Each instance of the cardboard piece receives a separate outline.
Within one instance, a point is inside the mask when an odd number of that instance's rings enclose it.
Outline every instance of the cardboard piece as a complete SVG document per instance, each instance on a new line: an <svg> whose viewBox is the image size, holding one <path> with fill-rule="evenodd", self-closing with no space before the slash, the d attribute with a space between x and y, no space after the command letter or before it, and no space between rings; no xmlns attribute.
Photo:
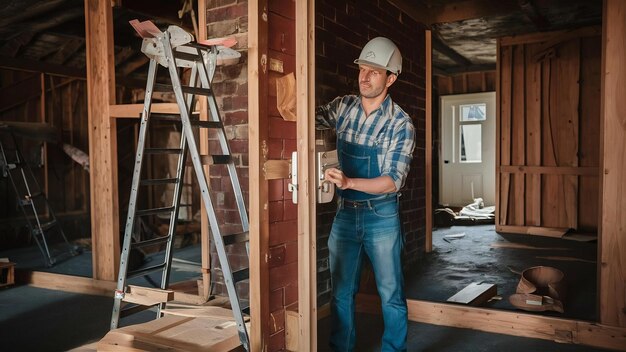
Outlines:
<svg viewBox="0 0 626 352"><path fill-rule="evenodd" d="M446 301L450 302L470 305L473 306L479 306L487 302L493 297L497 295L497 287L495 284L481 283L471 283L460 291L458 292Z"/></svg>

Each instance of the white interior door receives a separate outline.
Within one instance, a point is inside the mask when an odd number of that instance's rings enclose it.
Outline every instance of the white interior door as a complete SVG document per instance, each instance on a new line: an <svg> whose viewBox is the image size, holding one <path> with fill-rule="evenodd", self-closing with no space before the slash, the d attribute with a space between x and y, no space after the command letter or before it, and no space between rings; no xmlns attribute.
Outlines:
<svg viewBox="0 0 626 352"><path fill-rule="evenodd" d="M442 96L440 101L441 131L440 180L440 204L454 206L463 206L473 202L474 198L482 198L486 206L495 204L495 92Z"/></svg>

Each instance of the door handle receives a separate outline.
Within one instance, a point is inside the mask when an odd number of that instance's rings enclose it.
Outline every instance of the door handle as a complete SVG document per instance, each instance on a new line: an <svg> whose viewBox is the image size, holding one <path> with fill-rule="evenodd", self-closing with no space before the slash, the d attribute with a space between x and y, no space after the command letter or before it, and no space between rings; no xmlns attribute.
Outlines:
<svg viewBox="0 0 626 352"><path fill-rule="evenodd" d="M297 151L293 151L295 152L292 152L291 167L291 171L290 175L291 177L291 181L288 185L288 191L292 193L292 202L297 205L298 185L298 178Z"/></svg>

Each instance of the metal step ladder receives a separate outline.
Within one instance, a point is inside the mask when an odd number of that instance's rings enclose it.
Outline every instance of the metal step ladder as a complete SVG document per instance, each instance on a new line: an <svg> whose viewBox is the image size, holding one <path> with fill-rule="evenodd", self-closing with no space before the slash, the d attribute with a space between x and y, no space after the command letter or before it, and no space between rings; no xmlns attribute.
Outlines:
<svg viewBox="0 0 626 352"><path fill-rule="evenodd" d="M240 339L244 348L249 351L249 338L243 315L249 313L249 308L240 301L236 288L236 283L249 279L249 269L231 270L225 247L244 242L247 248L249 225L243 196L228 141L211 86L220 48L216 45L203 45L192 41L194 37L175 26L171 26L165 31L138 31L144 39L142 50L150 59L144 103L140 126L136 157L122 249L119 273L110 328L117 329L120 317L125 316L126 309L130 313L145 309L150 305L156 308L157 318L161 317L161 310L165 308L165 302L139 302L131 292L137 287L127 285L127 279L156 272L160 274L160 289L165 290L168 285L172 259L172 243L180 207L182 182L188 151L197 178L209 223L212 237L218 256ZM207 164L224 165L228 170L241 222L241 232L224 234L219 225L204 168ZM154 120L175 122L181 125L180 148L151 147L147 145L150 123ZM138 242L131 241L138 218L157 214L170 214L168 235ZM175 177L155 179L142 179L142 166L145 156L152 155L156 157L168 154L178 156L177 171ZM138 196L142 186L173 184L174 190L171 204L165 207L139 210L137 204ZM130 271L128 266L131 249L158 243L166 244L164 261L151 266ZM156 88L174 92L179 110L177 114L151 113L152 96ZM208 156L200 155L194 134L194 128L212 129L217 135L221 153ZM197 95L207 96L209 121L201 121L193 111ZM158 65L168 68L171 85L156 84ZM183 75L183 68L190 68L189 76ZM189 78L184 85L181 81L181 76ZM122 308L122 302L135 302Z"/></svg>
<svg viewBox="0 0 626 352"><path fill-rule="evenodd" d="M2 176L8 178L17 197L17 203L26 221L30 234L34 239L42 255L46 267L51 267L61 260L78 254L76 247L69 243L57 218L44 192L40 187L32 170L21 152L16 138L9 127L0 129L0 164ZM56 233L63 243L53 243L49 240Z"/></svg>

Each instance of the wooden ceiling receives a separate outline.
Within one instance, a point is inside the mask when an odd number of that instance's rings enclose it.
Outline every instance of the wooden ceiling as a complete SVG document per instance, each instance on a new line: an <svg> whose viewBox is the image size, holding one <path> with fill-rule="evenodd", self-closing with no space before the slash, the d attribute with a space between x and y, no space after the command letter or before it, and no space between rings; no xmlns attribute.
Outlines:
<svg viewBox="0 0 626 352"><path fill-rule="evenodd" d="M49 74L79 78L85 78L85 35L84 0L5 0L0 3L0 68L6 68L37 72L45 72ZM144 72L140 68L147 64L148 58L140 52L141 42L127 21L134 19L152 19L160 28L172 24L180 25L188 29L192 27L189 14L185 14L182 20L178 18L178 11L183 7L181 0L116 0L113 10L115 53L115 65L120 84L142 87L146 84L140 79L133 79L133 75L142 76Z"/></svg>
<svg viewBox="0 0 626 352"><path fill-rule="evenodd" d="M496 39L500 37L558 30L568 30L601 23L602 15L602 0L433 0L388 0L393 4L418 21L430 27L433 32L433 65L437 74L450 74L475 71L495 70L496 56Z"/></svg>
<svg viewBox="0 0 626 352"><path fill-rule="evenodd" d="M579 28L583 26L600 24L602 16L602 0L387 0L433 30L433 61L436 73L446 75L463 72L495 70L496 57L496 38L534 32ZM84 0L5 0L0 2L0 67L47 73L73 77L85 77ZM178 11L182 8L184 0L115 0L114 14L115 32L115 62L117 72L122 84L143 86L139 79L133 82L133 78L147 62L147 58L139 51L141 43L127 22L132 19L152 19L160 28L172 23L191 29L190 14L185 15L182 22L178 17Z"/></svg>

